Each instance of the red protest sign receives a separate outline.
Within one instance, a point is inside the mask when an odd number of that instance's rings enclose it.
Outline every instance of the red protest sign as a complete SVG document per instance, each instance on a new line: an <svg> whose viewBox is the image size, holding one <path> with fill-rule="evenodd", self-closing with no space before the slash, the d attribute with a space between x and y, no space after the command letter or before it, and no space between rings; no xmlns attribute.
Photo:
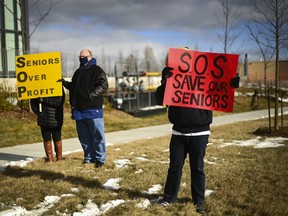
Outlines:
<svg viewBox="0 0 288 216"><path fill-rule="evenodd" d="M239 54L227 54L215 53L201 52L190 50L172 48L169 49L168 62L168 66L173 68L173 73L172 77L167 79L166 87L164 97L164 104L167 105L196 108L229 112L233 111L234 93L235 89L230 86L230 82L233 77L235 77L237 69Z"/></svg>

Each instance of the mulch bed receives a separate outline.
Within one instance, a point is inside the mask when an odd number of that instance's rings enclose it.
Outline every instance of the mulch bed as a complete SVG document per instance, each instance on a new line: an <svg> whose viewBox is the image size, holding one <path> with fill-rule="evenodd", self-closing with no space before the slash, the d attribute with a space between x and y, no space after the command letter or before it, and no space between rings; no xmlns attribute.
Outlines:
<svg viewBox="0 0 288 216"><path fill-rule="evenodd" d="M266 128L259 128L255 131L254 132L253 134L256 135L260 136L277 137L283 137L288 138L288 127L279 128L278 130L274 131L274 129L272 126L270 131L269 127L264 127Z"/></svg>

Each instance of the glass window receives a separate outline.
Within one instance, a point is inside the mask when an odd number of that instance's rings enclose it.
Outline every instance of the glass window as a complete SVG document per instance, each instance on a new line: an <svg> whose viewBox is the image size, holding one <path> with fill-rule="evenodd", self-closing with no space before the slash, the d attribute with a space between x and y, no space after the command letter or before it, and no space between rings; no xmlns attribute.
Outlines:
<svg viewBox="0 0 288 216"><path fill-rule="evenodd" d="M22 35L19 35L18 39L19 41L19 50L18 51L19 55L23 55L23 46L22 39Z"/></svg>
<svg viewBox="0 0 288 216"><path fill-rule="evenodd" d="M22 31L21 20L20 19L23 19L24 22L24 16L21 18L21 11L20 4L18 3L16 4L17 10L17 27L19 31Z"/></svg>
<svg viewBox="0 0 288 216"><path fill-rule="evenodd" d="M8 68L9 77L12 73L13 76L15 73L15 41L15 35L11 33L6 33L6 44L8 65L7 70Z"/></svg>
<svg viewBox="0 0 288 216"><path fill-rule="evenodd" d="M15 49L15 34L13 33L6 33L6 48L7 50L14 49Z"/></svg>
<svg viewBox="0 0 288 216"><path fill-rule="evenodd" d="M4 48L3 50L1 46L0 49L1 47L0 52L0 77L3 77L3 72L4 70L2 62L4 60L2 60L4 55L3 51L4 53ZM2 37L1 31L0 34L0 45L1 43L2 39L1 35Z"/></svg>
<svg viewBox="0 0 288 216"><path fill-rule="evenodd" d="M14 16L13 12L14 14L13 5L13 1L9 0L5 0L4 3L6 6L4 10L5 18L5 29L9 29L14 30Z"/></svg>
<svg viewBox="0 0 288 216"><path fill-rule="evenodd" d="M3 5L1 1L0 6L0 28L5 28L3 27L4 15L4 11L3 13L4 9L2 6Z"/></svg>

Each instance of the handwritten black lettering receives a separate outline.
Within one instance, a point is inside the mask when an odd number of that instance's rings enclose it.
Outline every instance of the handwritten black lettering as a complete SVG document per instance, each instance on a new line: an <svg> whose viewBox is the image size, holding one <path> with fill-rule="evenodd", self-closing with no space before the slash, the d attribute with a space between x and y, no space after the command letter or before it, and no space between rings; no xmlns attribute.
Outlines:
<svg viewBox="0 0 288 216"><path fill-rule="evenodd" d="M224 74L224 70L218 65L218 61L222 60L223 61L226 63L227 62L227 58L225 56L221 55L219 56L217 56L214 60L213 62L215 67L219 70L219 74L216 73L216 71L212 70L211 73L213 77L218 79L222 78Z"/></svg>
<svg viewBox="0 0 288 216"><path fill-rule="evenodd" d="M178 66L178 70L183 73L186 73L190 71L190 64L187 60L186 62L185 56L186 58L187 56L190 61L192 58L191 54L188 52L184 52L180 57L180 61L186 65L187 67L188 68L184 69L180 66Z"/></svg>
<svg viewBox="0 0 288 216"><path fill-rule="evenodd" d="M208 59L206 55L202 54L198 56L197 57L194 64L194 71L195 71L197 75L201 75L205 74L206 71L208 66ZM201 64L200 60L203 59L204 61L204 66L201 72L200 70L198 69L200 69L199 66L200 62Z"/></svg>

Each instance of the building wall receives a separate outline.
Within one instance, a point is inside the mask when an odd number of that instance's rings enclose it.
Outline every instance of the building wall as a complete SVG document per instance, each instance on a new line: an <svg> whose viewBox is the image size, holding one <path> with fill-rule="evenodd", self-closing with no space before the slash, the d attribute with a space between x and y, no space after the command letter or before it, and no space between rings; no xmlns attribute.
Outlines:
<svg viewBox="0 0 288 216"><path fill-rule="evenodd" d="M259 82L263 84L264 82L264 62L249 62L248 65L248 75L244 77L244 65L243 63L239 63L238 68L238 72L241 78L241 80L244 80L248 82ZM284 84L288 83L288 61L280 61L279 64L279 77L280 83L284 83ZM275 81L275 63L274 61L269 63L267 66L266 73L266 81L268 85L273 85Z"/></svg>
<svg viewBox="0 0 288 216"><path fill-rule="evenodd" d="M281 61L280 68L280 80L284 80L288 81L288 61Z"/></svg>

